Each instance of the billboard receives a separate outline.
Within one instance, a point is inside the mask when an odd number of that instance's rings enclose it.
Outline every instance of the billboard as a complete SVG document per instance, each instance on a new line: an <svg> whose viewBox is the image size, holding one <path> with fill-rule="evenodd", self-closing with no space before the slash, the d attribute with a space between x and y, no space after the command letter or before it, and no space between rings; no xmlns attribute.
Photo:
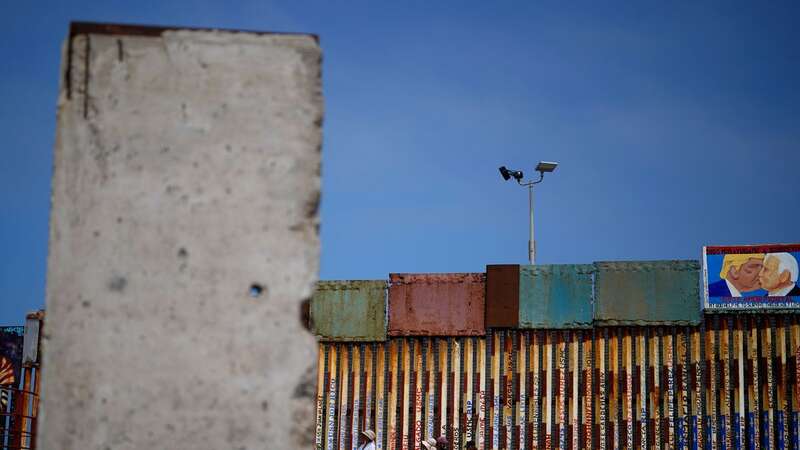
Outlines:
<svg viewBox="0 0 800 450"><path fill-rule="evenodd" d="M8 388L16 388L20 378L23 345L24 327L18 327L0 327L0 412L5 411L10 395Z"/></svg>
<svg viewBox="0 0 800 450"><path fill-rule="evenodd" d="M769 244L763 245L729 246L707 246L703 248L704 308L712 310L773 310L800 309L800 286L798 286L798 263L800 259L800 244Z"/></svg>

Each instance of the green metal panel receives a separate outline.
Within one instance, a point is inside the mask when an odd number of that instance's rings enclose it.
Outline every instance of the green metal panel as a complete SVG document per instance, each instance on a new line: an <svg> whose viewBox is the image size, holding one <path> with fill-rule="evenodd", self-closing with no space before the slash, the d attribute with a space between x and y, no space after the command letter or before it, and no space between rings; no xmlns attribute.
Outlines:
<svg viewBox="0 0 800 450"><path fill-rule="evenodd" d="M519 267L519 328L586 328L592 326L592 298L594 265L524 265Z"/></svg>
<svg viewBox="0 0 800 450"><path fill-rule="evenodd" d="M312 299L310 310L312 332L324 340L347 341L385 341L387 328L386 315L386 295L387 283L383 281L320 281L317 285L317 290Z"/></svg>
<svg viewBox="0 0 800 450"><path fill-rule="evenodd" d="M606 262L595 262L596 269L595 316L596 323L601 325L698 324L701 320L699 284L699 262L694 260L674 260L670 261Z"/></svg>

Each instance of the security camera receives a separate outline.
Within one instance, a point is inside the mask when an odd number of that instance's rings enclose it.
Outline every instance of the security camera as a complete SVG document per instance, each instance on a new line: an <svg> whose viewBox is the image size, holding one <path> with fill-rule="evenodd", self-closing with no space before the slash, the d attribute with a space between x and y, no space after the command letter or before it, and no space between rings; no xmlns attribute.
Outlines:
<svg viewBox="0 0 800 450"><path fill-rule="evenodd" d="M500 166L499 170L504 180L508 180L513 177L515 180L520 181L524 176L522 171L509 170L504 166Z"/></svg>

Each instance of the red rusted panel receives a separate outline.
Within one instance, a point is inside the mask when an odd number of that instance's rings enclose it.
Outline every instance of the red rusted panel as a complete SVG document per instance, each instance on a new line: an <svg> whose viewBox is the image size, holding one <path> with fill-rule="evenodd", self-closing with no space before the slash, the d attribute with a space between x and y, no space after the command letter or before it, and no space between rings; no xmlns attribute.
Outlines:
<svg viewBox="0 0 800 450"><path fill-rule="evenodd" d="M491 328L499 328L503 327L514 328L519 327L519 317L520 265L486 265L486 307L485 326Z"/></svg>
<svg viewBox="0 0 800 450"><path fill-rule="evenodd" d="M485 277L484 273L450 273L448 274L390 274L389 301L388 309L389 315L388 334L392 336L426 335L431 336L465 336L484 335Z"/></svg>

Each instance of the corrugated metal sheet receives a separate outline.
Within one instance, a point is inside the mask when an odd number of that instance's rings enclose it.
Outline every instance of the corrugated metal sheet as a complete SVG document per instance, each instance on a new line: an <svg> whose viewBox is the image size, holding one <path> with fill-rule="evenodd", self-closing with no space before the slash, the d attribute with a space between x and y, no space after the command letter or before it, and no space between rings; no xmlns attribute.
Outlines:
<svg viewBox="0 0 800 450"><path fill-rule="evenodd" d="M585 328L592 326L592 306L594 265L526 265L520 266L519 284L519 328Z"/></svg>
<svg viewBox="0 0 800 450"><path fill-rule="evenodd" d="M317 408L317 450L352 449L360 430L375 429L380 450L419 450L421 439L446 434L454 449L464 449L467 440L476 440L479 449L662 449L798 449L798 369L796 353L800 347L800 328L797 316L756 315L752 316L710 315L698 326L601 327L588 330L547 330L491 331L484 337L394 337L383 343L321 343Z"/></svg>
<svg viewBox="0 0 800 450"><path fill-rule="evenodd" d="M595 323L611 325L680 324L698 324L701 320L700 297L699 293L700 273L699 261L691 260L674 261L600 262L594 263L597 270L595 288Z"/></svg>
<svg viewBox="0 0 800 450"><path fill-rule="evenodd" d="M382 341L386 339L386 293L387 285L385 281L320 281L311 303L311 312L312 332L324 340L347 341Z"/></svg>
<svg viewBox="0 0 800 450"><path fill-rule="evenodd" d="M487 267L486 292L486 326L492 328L582 328L591 327L593 318L593 274L595 270L593 265L491 265Z"/></svg>
<svg viewBox="0 0 800 450"><path fill-rule="evenodd" d="M519 328L520 288L520 265L486 265L486 310L485 319L487 328Z"/></svg>
<svg viewBox="0 0 800 450"><path fill-rule="evenodd" d="M388 332L389 336L467 336L484 334L485 278L484 273L453 273L449 274L390 274L388 310L389 314Z"/></svg>

